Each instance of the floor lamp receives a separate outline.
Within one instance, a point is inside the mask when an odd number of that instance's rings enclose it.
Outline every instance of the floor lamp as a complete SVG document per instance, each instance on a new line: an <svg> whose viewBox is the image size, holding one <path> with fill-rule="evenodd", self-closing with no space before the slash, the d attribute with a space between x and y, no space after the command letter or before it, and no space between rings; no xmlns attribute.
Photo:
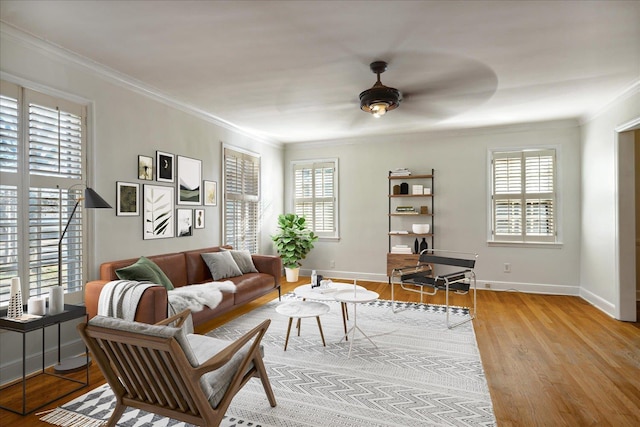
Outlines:
<svg viewBox="0 0 640 427"><path fill-rule="evenodd" d="M111 208L111 206L99 195L92 189L87 186L84 191L84 197L78 198L60 237L58 245L58 285L62 286L62 247L63 239L75 214L80 202L84 200L84 209L92 209ZM71 372L86 366L87 361L86 357L79 356L64 360L59 362L53 369L57 372Z"/></svg>

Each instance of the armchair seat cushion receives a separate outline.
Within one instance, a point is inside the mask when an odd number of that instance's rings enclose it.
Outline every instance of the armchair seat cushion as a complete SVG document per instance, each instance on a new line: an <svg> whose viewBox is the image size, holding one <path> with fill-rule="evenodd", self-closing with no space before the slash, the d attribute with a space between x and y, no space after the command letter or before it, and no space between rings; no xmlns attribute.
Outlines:
<svg viewBox="0 0 640 427"><path fill-rule="evenodd" d="M225 394L242 361L246 356L252 344L248 343L236 352L230 361L218 369L203 375L200 380L200 384L204 392L212 407L216 408ZM206 336L195 334L188 334L187 339L193 352L199 364L202 364L232 343L228 341ZM249 362L245 374L249 372L254 366L253 362ZM260 346L262 356L264 347Z"/></svg>

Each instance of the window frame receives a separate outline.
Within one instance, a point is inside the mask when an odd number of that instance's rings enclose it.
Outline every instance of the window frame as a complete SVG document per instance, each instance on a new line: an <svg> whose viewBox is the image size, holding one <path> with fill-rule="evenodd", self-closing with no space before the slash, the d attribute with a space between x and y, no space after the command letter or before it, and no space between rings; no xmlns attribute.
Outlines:
<svg viewBox="0 0 640 427"><path fill-rule="evenodd" d="M317 169L313 166L319 166L323 164L332 164L334 169L333 182L333 193L334 191L333 202L333 218L334 232L318 231L315 228L315 222L312 218L309 222L312 224L311 230L318 236L320 240L340 240L339 213L339 158L317 158L319 159L295 160L291 161L290 165L292 189L290 203L291 209L290 211L296 213L297 199L296 197L297 191L296 170L302 167L307 166L312 169ZM321 203L313 195L310 199L312 204ZM315 212L316 209L311 210Z"/></svg>
<svg viewBox="0 0 640 427"><path fill-rule="evenodd" d="M543 247L561 247L562 243L561 174L561 147L553 145L544 145L540 146L512 147L491 148L487 151L487 242L489 246ZM544 236L526 235L526 179L522 181L523 187L519 194L522 201L523 210L522 223L522 234L517 236L496 236L494 232L495 217L494 206L494 161L496 155L501 156L511 153L525 158L527 154L543 153L544 152L553 152L554 161L553 168L553 190L552 195L554 236ZM524 159L523 163L522 173L524 173Z"/></svg>
<svg viewBox="0 0 640 427"><path fill-rule="evenodd" d="M261 189L262 179L262 160L260 154L237 147L225 144L222 145L222 183L221 187L222 195L222 239L225 245L232 245L235 249L248 250L252 253L258 253L260 248L261 236L261 225L260 221L261 213L262 193ZM232 194L228 191L227 184L227 151L237 154L237 157L247 157L252 158L257 165L257 182L255 186L258 194ZM255 237L253 244L254 247L248 247L246 243L246 238L239 239L243 245L237 245L238 237L235 233L233 241L228 241L227 237L228 228L227 224L229 220L227 209L227 203L231 200L241 201L243 213L249 207L245 206L246 203L255 203L254 209Z"/></svg>
<svg viewBox="0 0 640 427"><path fill-rule="evenodd" d="M7 226L16 229L15 269L9 269L7 275L0 282L0 306L6 307L11 277L21 277L23 299L48 293L48 288L57 283L57 268L58 240L78 197L88 181L87 171L89 150L89 140L88 123L90 103L77 97L23 82L2 79L2 95L17 100L17 128L16 145L17 171L0 171L2 185L6 187L8 192L15 188L15 221L9 221ZM57 144L58 161L65 169L65 174L32 168L30 159L35 138L30 133L30 105L39 105L50 111L59 107L58 121L68 114L78 116L77 126L80 131L76 160L68 160L73 147L59 140ZM71 288L65 287L65 293L81 295L89 274L89 261L93 247L91 238L92 226L89 215L80 208L75 215L63 242L63 252L65 271L63 278L76 277ZM42 209L35 215L30 210L42 203L54 200L49 197L35 199L36 205L30 196L39 189L49 195L56 194L57 211L54 219ZM58 234L55 238L49 237L36 245L37 249L32 248L33 231L48 224L55 224L55 229L49 230ZM12 253L2 260L4 267L12 263ZM48 277L42 281L35 277ZM42 273L48 268L54 271ZM79 298L75 296L71 300L75 301ZM72 270L69 265L76 265Z"/></svg>

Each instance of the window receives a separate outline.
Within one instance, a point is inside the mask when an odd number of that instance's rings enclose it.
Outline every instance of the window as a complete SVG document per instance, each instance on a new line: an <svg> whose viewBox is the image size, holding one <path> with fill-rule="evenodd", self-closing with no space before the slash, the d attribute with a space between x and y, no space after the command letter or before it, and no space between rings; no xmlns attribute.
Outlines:
<svg viewBox="0 0 640 427"><path fill-rule="evenodd" d="M308 227L320 237L331 238L339 237L338 229L337 212L338 201L337 194L337 159L332 160L319 160L303 162L293 162L294 182L294 213L305 217Z"/></svg>
<svg viewBox="0 0 640 427"><path fill-rule="evenodd" d="M557 221L556 196L556 152L552 149L545 150L528 150L492 153L492 241L530 242L556 242L557 231L556 226Z"/></svg>
<svg viewBox="0 0 640 427"><path fill-rule="evenodd" d="M50 287L58 284L58 241L75 204L83 189L86 111L85 107L65 100L58 99L2 81L0 88L0 305L8 305L11 277L21 277L24 291L28 285L29 293L25 298L46 293ZM84 240L82 210L78 208L62 243L63 285L68 292L81 291L84 281L84 267L83 250Z"/></svg>
<svg viewBox="0 0 640 427"><path fill-rule="evenodd" d="M224 243L238 249L248 250L252 253L257 253L259 240L260 184L260 156L224 147Z"/></svg>

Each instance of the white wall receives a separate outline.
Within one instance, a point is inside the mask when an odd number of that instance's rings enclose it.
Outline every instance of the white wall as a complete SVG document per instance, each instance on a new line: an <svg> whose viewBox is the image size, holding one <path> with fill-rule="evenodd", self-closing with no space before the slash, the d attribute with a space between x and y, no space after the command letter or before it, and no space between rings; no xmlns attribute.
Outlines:
<svg viewBox="0 0 640 427"><path fill-rule="evenodd" d="M480 283L491 283L492 288L515 289L546 293L578 294L580 238L580 195L579 126L574 120L505 127L477 129L466 131L385 137L372 137L298 144L285 147L285 201L289 200L292 184L290 162L294 160L339 157L341 240L337 241L320 241L303 264L303 270L316 269L325 275L335 277L357 277L386 281L388 185L387 171L399 167L407 167L415 173L428 173L435 168L435 246L440 249L459 250L480 253L476 270ZM489 198L487 151L492 148L516 148L551 144L559 148L559 184L562 197L559 202L562 213L562 244L560 248L538 247L489 247L487 243L487 218ZM511 263L512 273L503 273L503 263ZM330 268L331 260L335 261L335 269ZM285 210L291 210L291 205L285 204ZM394 120L391 113L385 120Z"/></svg>
<svg viewBox="0 0 640 427"><path fill-rule="evenodd" d="M582 125L582 142L581 153L583 169L581 181L583 195L582 204L581 232L582 236L580 281L582 286L581 296L611 315L619 318L619 260L618 247L621 234L633 233L631 229L617 229L618 207L619 198L632 197L634 194L617 194L617 181L619 161L618 156L618 135L615 128L640 116L640 95L636 89L634 93L610 106L604 112ZM627 152L633 153L633 147L625 147Z"/></svg>
<svg viewBox="0 0 640 427"><path fill-rule="evenodd" d="M86 254L91 262L87 280L98 278L98 266L106 261L194 249L221 244L222 195L221 190L222 142L260 154L262 161L262 217L265 225L260 242L260 253L274 253L269 235L274 232L277 218L283 204L283 154L281 146L264 143L141 94L114 80L92 70L69 55L44 46L39 42L13 32L3 32L0 40L0 69L3 78L37 89L69 94L90 104L89 124L92 153L89 167L90 185L115 208L116 181L146 183L137 179L137 155L155 156L157 150L203 160L203 179L218 181L219 196L217 207L203 207L206 211L206 229L194 231L194 235L189 237L149 240L142 240L142 217L117 217L114 210L85 211L94 217L94 250L89 249ZM3 349L3 372L0 383L12 378L8 364L12 366L20 356L19 336L15 334L0 334L0 345ZM82 349L72 321L63 328L63 341L67 354L73 354ZM39 351L40 340L30 336L27 349L29 355ZM81 295L66 295L67 303L81 301ZM46 345L50 350L55 338L51 338ZM17 349L8 354L6 349Z"/></svg>

